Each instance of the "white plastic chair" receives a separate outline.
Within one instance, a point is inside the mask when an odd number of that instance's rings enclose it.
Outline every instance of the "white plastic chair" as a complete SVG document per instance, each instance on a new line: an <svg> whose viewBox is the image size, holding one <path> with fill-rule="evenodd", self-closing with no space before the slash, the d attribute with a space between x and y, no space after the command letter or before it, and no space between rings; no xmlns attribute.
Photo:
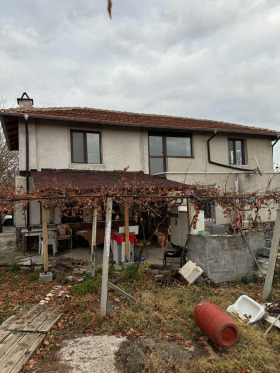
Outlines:
<svg viewBox="0 0 280 373"><path fill-rule="evenodd" d="M53 249L53 255L55 255L57 251L57 235L55 231L48 231L47 233L48 245L52 245ZM44 254L43 239L43 235L41 234L39 238L40 239L39 248L39 255L43 255Z"/></svg>

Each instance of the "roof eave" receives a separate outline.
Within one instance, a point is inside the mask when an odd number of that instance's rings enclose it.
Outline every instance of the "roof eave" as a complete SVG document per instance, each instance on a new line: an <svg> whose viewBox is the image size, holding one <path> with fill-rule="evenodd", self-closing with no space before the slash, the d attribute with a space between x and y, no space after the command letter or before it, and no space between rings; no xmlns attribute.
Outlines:
<svg viewBox="0 0 280 373"><path fill-rule="evenodd" d="M10 142L6 126L3 115L1 113L0 117L1 125L2 126L4 135L6 140L7 146L10 151L12 151Z"/></svg>
<svg viewBox="0 0 280 373"><path fill-rule="evenodd" d="M200 128L188 128L164 126L160 126L140 124L135 124L120 122L114 122L95 120L91 120L72 118L59 117L33 114L28 114L30 119L37 119L52 120L84 123L91 124L102 124L114 126L120 126L136 128L146 128L155 129L159 131L162 130L173 130L195 132L193 131L200 132L214 132L215 130L220 133L241 133L249 135L258 136L265 136L273 138L277 138L280 134L280 133L271 133L259 132L245 131L218 129L212 128L214 129ZM1 115L3 116L23 118L24 114L20 113L16 113L2 112Z"/></svg>

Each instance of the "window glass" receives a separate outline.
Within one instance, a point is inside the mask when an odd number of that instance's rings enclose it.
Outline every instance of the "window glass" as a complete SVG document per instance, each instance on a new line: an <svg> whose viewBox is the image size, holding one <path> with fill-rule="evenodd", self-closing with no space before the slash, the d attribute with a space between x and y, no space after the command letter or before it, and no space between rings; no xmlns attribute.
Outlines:
<svg viewBox="0 0 280 373"><path fill-rule="evenodd" d="M240 140L236 140L235 143L236 159L236 164L238 165L242 165L243 163L242 145L242 141Z"/></svg>
<svg viewBox="0 0 280 373"><path fill-rule="evenodd" d="M229 164L234 164L234 144L233 140L229 140L228 142L229 158Z"/></svg>
<svg viewBox="0 0 280 373"><path fill-rule="evenodd" d="M73 158L73 162L77 162L84 163L84 148L83 133L76 132L72 132L72 141L73 147L72 152Z"/></svg>
<svg viewBox="0 0 280 373"><path fill-rule="evenodd" d="M100 163L100 153L99 138L99 134L95 133L87 133L87 151L88 163Z"/></svg>
<svg viewBox="0 0 280 373"><path fill-rule="evenodd" d="M153 174L164 172L164 168L163 164L164 158L150 158L150 173Z"/></svg>
<svg viewBox="0 0 280 373"><path fill-rule="evenodd" d="M149 136L149 140L150 154L152 156L162 156L163 154L163 149L162 136Z"/></svg>
<svg viewBox="0 0 280 373"><path fill-rule="evenodd" d="M168 156L170 157L175 156L179 156L186 157L191 156L191 141L190 137L166 137L167 155Z"/></svg>

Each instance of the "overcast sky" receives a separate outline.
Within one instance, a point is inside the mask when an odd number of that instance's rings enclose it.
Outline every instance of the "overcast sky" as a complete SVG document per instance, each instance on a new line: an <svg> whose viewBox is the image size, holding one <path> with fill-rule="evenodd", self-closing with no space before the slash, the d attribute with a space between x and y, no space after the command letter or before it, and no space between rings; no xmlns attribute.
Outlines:
<svg viewBox="0 0 280 373"><path fill-rule="evenodd" d="M25 90L34 100L35 106L82 106L118 110L172 115L219 120L274 129L280 132L280 46L280 0L113 0L113 20L109 18L107 12L107 0L10 0L2 4L0 18L0 95L7 97L10 106L16 106L16 100ZM277 160L280 164L280 146L277 146Z"/></svg>

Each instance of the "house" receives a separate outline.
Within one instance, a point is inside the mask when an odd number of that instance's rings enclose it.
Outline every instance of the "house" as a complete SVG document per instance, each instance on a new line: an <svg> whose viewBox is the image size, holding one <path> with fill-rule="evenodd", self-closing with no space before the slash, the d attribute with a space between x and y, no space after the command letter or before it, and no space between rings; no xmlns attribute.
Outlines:
<svg viewBox="0 0 280 373"><path fill-rule="evenodd" d="M211 185L219 186L223 191L262 191L275 188L280 182L279 174L273 172L273 149L279 138L280 133L272 130L209 120L124 112L86 108L65 107L41 108L33 107L33 100L25 93L18 100L19 107L0 111L1 122L9 149L19 151L19 174L15 184L29 188L36 187L45 180L52 181L51 174L55 172L56 178L73 179L73 172L83 173L85 179L88 172L97 171L109 183L112 172L122 171L129 166L128 172L165 176L166 180L206 186ZM212 224L230 223L225 218L220 207L205 205L205 220ZM32 201L30 209L30 225L36 225L41 223L40 209L37 203ZM275 219L273 208L272 212L267 210L261 212L263 222ZM25 225L22 215L18 212L15 217L16 226ZM60 223L59 211L54 211L54 223ZM90 216L82 216L85 221L90 220Z"/></svg>

